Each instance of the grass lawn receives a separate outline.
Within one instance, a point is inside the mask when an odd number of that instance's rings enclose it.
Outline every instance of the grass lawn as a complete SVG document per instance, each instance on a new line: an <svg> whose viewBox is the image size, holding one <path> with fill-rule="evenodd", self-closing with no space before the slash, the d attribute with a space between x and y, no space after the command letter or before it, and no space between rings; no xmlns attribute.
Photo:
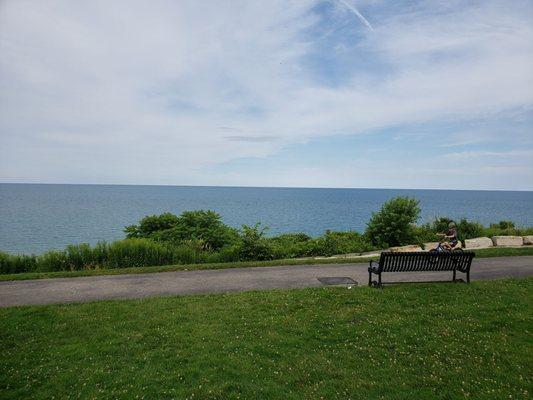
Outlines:
<svg viewBox="0 0 533 400"><path fill-rule="evenodd" d="M303 259L286 259L266 261L233 262L227 263L209 263L199 264L177 265L139 267L108 269L100 269L69 271L47 272L35 272L12 274L6 274L0 275L0 281L20 280L86 276L105 275L132 274L162 272L185 270L219 269L232 268L239 268L288 265L329 264L360 263L367 263L372 259L377 259L380 257L356 258L341 258ZM533 255L533 246L520 248L494 248L475 250L476 257L520 256L529 255Z"/></svg>
<svg viewBox="0 0 533 400"><path fill-rule="evenodd" d="M531 303L533 279L477 282L468 285L451 283L394 285L382 290L365 288L325 288L283 291L246 292L237 294L178 297L0 309L0 341L2 352L0 367L0 398L24 398L215 399L441 399L527 399L532 392L533 357L531 332L533 328Z"/></svg>

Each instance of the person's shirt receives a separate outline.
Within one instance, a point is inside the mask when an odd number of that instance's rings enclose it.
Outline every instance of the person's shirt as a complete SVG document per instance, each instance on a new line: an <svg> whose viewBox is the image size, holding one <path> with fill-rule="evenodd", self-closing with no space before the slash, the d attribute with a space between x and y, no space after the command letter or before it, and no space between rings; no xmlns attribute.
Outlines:
<svg viewBox="0 0 533 400"><path fill-rule="evenodd" d="M452 240L457 240L457 232L456 228L450 228L447 233L447 236Z"/></svg>

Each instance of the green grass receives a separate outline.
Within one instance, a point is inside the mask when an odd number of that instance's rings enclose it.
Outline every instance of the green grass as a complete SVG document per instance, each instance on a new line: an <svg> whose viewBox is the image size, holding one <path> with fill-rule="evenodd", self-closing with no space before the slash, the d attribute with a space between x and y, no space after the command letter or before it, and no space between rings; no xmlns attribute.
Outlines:
<svg viewBox="0 0 533 400"><path fill-rule="evenodd" d="M104 275L135 274L191 270L238 268L262 267L286 265L331 264L358 263L367 263L372 259L378 259L378 257L367 257L363 258L330 258L316 259L312 258L306 259L286 259L267 261L257 261L217 263L186 264L157 266L103 269L77 270L73 271L39 272L32 272L13 274L0 274L0 281L58 278ZM533 255L533 247L527 247L523 248L496 248L476 250L476 257L522 256L529 255Z"/></svg>
<svg viewBox="0 0 533 400"><path fill-rule="evenodd" d="M531 306L533 279L475 282L469 285L451 283L398 285L381 290L366 288L325 288L283 291L246 292L238 294L176 297L64 305L0 308L0 343L2 350L0 369L0 397L4 399L100 398L127 399L321 399L528 399L532 390L533 356L531 340L532 320Z"/></svg>

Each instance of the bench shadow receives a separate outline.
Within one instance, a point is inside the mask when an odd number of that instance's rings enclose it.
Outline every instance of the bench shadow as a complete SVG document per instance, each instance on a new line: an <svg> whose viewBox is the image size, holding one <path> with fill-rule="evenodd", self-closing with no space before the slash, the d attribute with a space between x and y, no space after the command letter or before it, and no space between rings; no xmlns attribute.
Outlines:
<svg viewBox="0 0 533 400"><path fill-rule="evenodd" d="M381 282L382 286L391 285L401 284L414 285L420 284L435 283L465 283L467 282L460 278L454 281L450 280L438 280L418 281L401 281L385 282Z"/></svg>

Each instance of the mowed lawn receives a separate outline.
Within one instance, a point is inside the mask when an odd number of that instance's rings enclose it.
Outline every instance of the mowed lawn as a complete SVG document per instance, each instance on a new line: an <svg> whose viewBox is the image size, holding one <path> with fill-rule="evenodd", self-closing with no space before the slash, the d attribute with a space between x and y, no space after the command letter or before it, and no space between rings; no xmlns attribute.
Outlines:
<svg viewBox="0 0 533 400"><path fill-rule="evenodd" d="M472 284L407 284L387 287L383 290L364 288L325 288L283 291L246 292L237 294L178 297L0 309L0 398L54 398L193 399L460 399L525 399L531 397L533 368L532 333L532 299L533 279L473 282Z"/></svg>

